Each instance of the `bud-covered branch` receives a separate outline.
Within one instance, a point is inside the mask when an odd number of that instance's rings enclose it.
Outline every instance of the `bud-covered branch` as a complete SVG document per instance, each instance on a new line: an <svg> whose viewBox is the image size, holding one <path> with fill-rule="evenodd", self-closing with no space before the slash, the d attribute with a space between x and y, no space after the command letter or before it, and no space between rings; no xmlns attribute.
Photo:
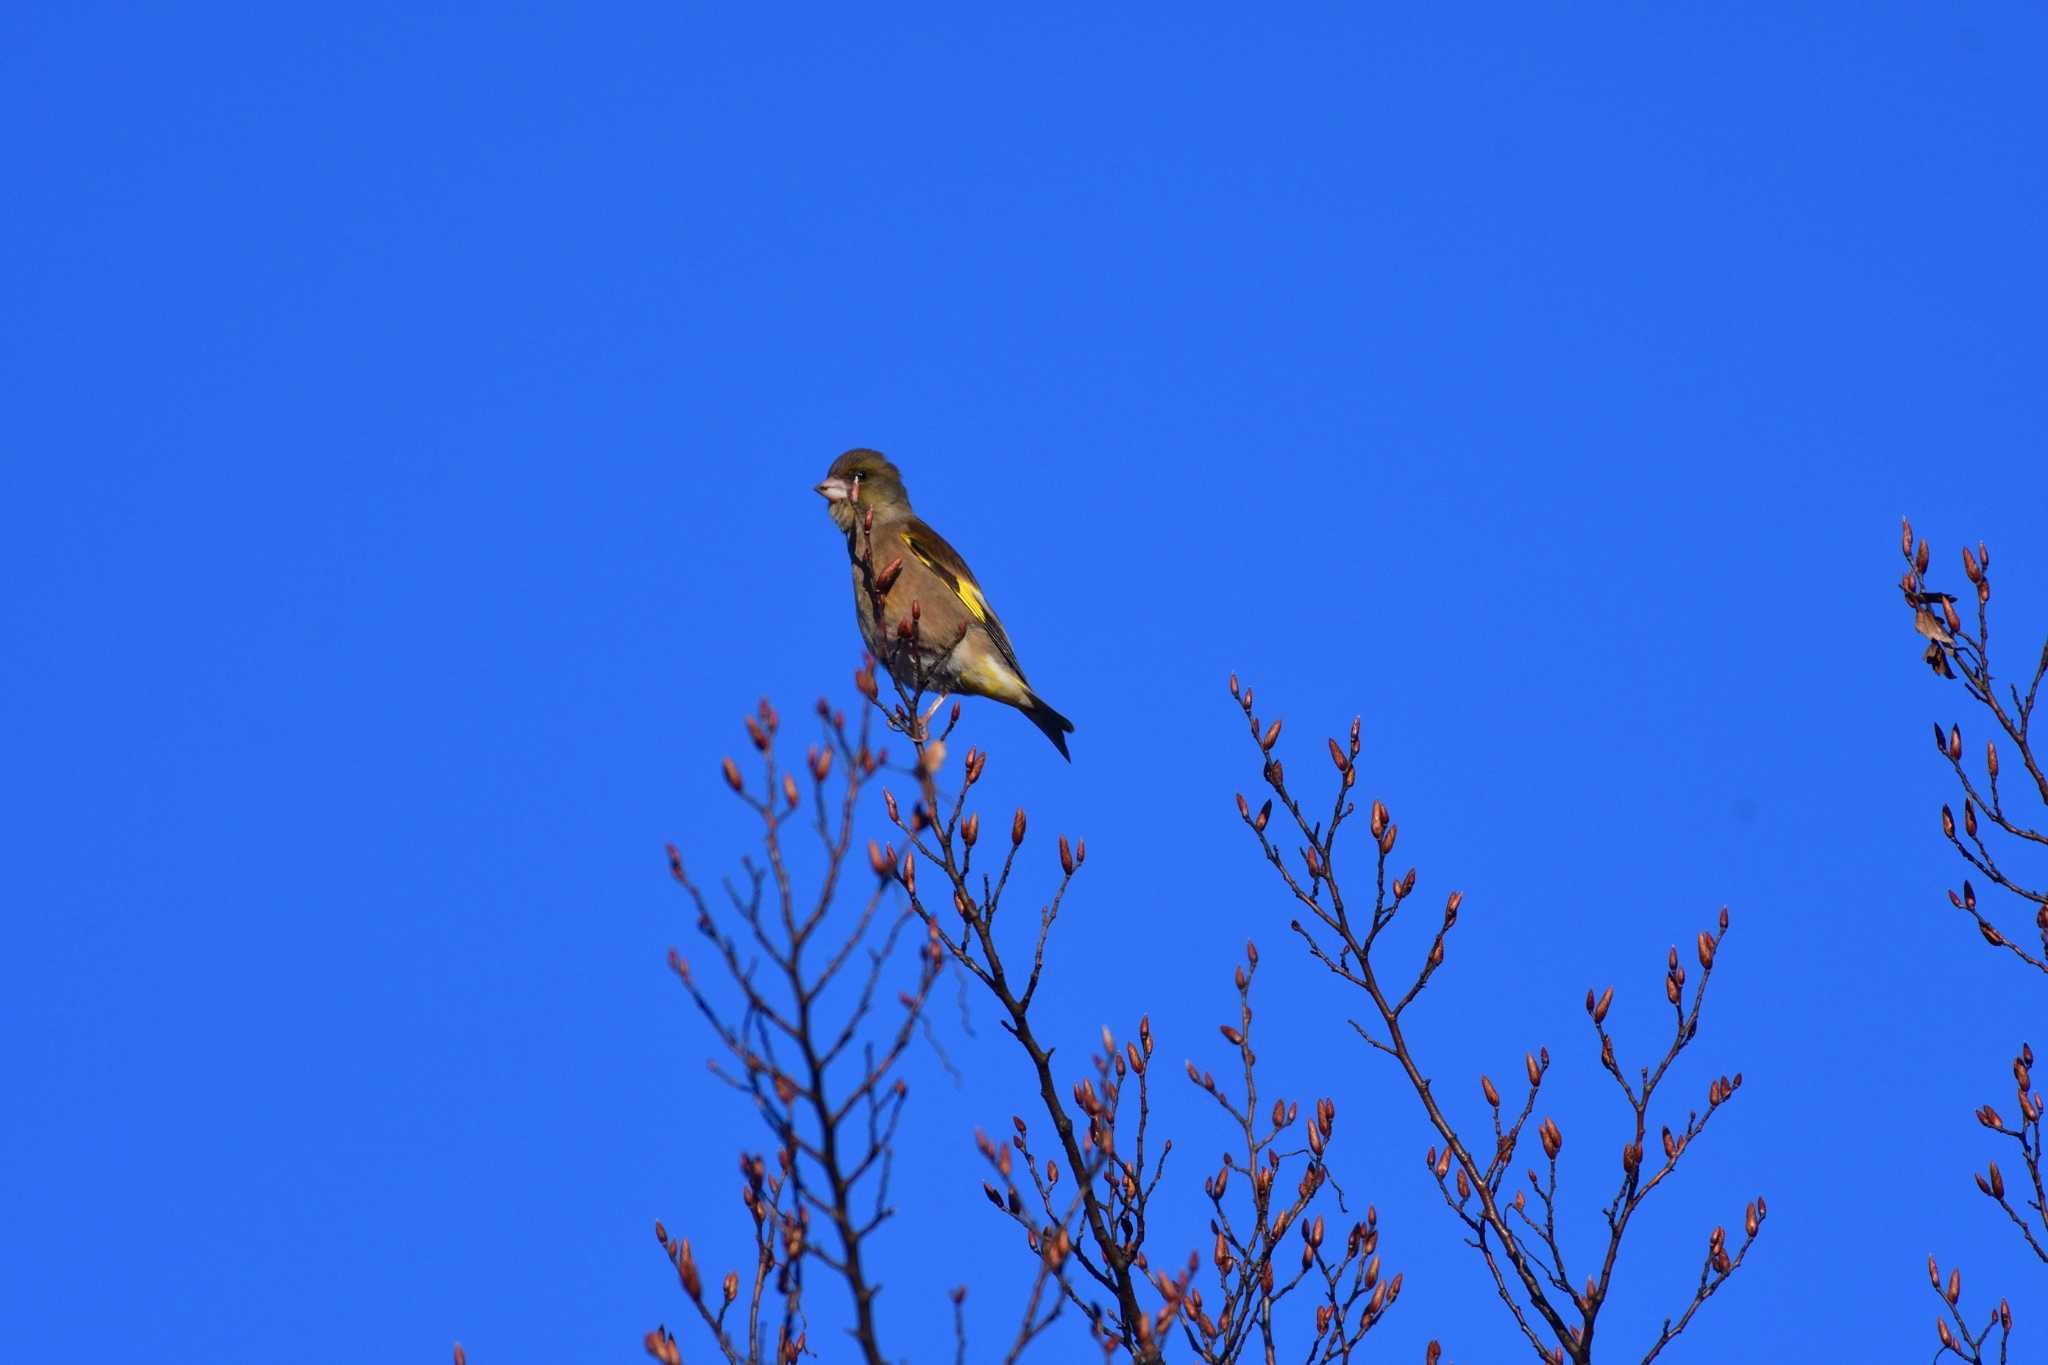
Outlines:
<svg viewBox="0 0 2048 1365"><path fill-rule="evenodd" d="M1945 1281L1934 1256L1929 1255L1927 1267L1932 1289L1939 1302L1935 1326L1938 1345L1935 1360L1952 1354L1970 1365L1989 1365L1988 1343L1994 1331L1998 1333L1996 1361L2003 1365L2007 1361L2013 1318L2009 1303L2002 1299L1991 1311L1985 1325L1972 1332L1961 1310L1962 1287L1960 1269L1952 1266Z"/></svg>
<svg viewBox="0 0 2048 1365"><path fill-rule="evenodd" d="M720 981L707 982L678 949L670 950L670 967L727 1054L711 1071L749 1100L775 1139L775 1157L741 1154L741 1200L753 1228L754 1258L744 1310L738 1270L709 1285L689 1237L672 1237L661 1222L655 1229L685 1295L723 1356L730 1363L791 1362L810 1352L804 1322L805 1263L814 1263L843 1282L851 1300L861 1359L882 1363L873 1309L878 1286L867 1264L868 1240L890 1216L889 1186L895 1139L909 1091L899 1073L945 959L905 906L887 914L892 888L877 859L853 854L854 829L862 792L885 759L870 746L867 721L850 734L844 715L820 701L821 741L809 749L800 776L777 763L780 716L765 700L745 725L760 766L759 785L749 784L731 757L721 765L724 782L761 821L762 860L745 859L716 902L691 878L679 849L667 849L671 875L687 896ZM815 895L799 896L785 839L800 821L814 830L824 863ZM907 985L885 1003L882 988L908 942L917 943ZM648 1335L647 1348L658 1360L680 1359L681 1347L665 1328ZM842 884L864 874L869 878L852 911L835 914ZM775 1339L769 1343L762 1314L770 1294L780 1303ZM827 1016L821 997L848 1001L837 1018ZM811 814L801 818L807 784Z"/></svg>
<svg viewBox="0 0 2048 1365"><path fill-rule="evenodd" d="M1997 684L1989 644L1990 556L1983 544L1962 550L1963 569L1975 607L1973 623L1956 611L1956 596L1928 586L1929 547L1905 523L1901 543L1906 566L1899 584L1918 631L1927 641L1924 657L1940 678L1959 679L1987 725L1981 759L1973 764L1961 723L1935 724L1936 748L1957 784L1962 814L1946 803L1940 810L1943 837L1976 874L2017 902L2030 923L2021 929L1980 907L1972 879L1947 894L1951 906L1969 915L1983 940L2041 972L2048 972L2048 884L2013 865L2014 855L2048 858L2048 834L2042 819L2048 808L2048 775L2034 745L2031 724L2048 666L2048 641L2044 643L2024 692L2017 683ZM2023 779L2015 796L2009 771L2015 760Z"/></svg>
<svg viewBox="0 0 2048 1365"><path fill-rule="evenodd" d="M1455 890L1424 924L1429 944L1409 970L1385 969L1383 936L1405 910L1411 919L1417 872L1392 862L1400 828L1383 801L1369 803L1365 854L1374 866L1357 901L1347 899L1339 832L1358 810L1350 794L1356 778L1361 724L1354 719L1347 744L1327 743L1338 776L1328 815L1314 819L1290 785L1277 748L1280 725L1261 723L1251 693L1233 676L1230 689L1244 716L1270 796L1254 815L1248 798L1237 796L1238 814L1297 907L1290 925L1314 960L1366 996L1373 1008L1371 1021L1352 1025L1370 1045L1394 1059L1438 1136L1425 1155L1427 1171L1489 1273L1497 1295L1540 1360L1588 1362L1631 1219L1740 1085L1740 1078L1716 1077L1707 1084L1707 1106L1653 1127L1650 1112L1675 1063L1697 1038L1704 997L1729 925L1726 911L1693 941L1696 979L1674 946L1665 959L1664 992L1672 1013L1672 1037L1659 1058L1628 1076L1606 1025L1613 988L1585 997L1603 1068L1618 1082L1631 1118L1621 1142L1619 1187L1604 1211L1606 1232L1591 1274L1575 1278L1557 1229L1556 1204L1565 1129L1547 1114L1534 1127L1545 1166L1525 1168L1527 1187L1507 1192L1514 1158L1534 1116L1551 1061L1547 1048L1525 1054L1526 1091L1519 1105L1508 1107L1492 1077L1481 1076L1477 1087L1493 1133L1490 1149L1469 1142L1419 1064L1408 1033L1410 1013L1445 962L1464 900ZM1653 1360L1740 1265L1764 1222L1765 1202L1759 1197L1744 1209L1745 1236L1732 1250L1721 1229L1713 1230L1696 1293L1680 1313L1667 1321L1641 1360ZM1268 826L1277 810L1288 833L1280 837Z"/></svg>
<svg viewBox="0 0 2048 1365"><path fill-rule="evenodd" d="M1008 1359L1013 1359L1071 1306L1102 1350L1139 1362L1163 1361L1176 1340L1198 1359L1220 1365L1274 1349L1274 1307L1306 1281L1320 1288L1312 1325L1316 1361L1345 1360L1398 1293L1398 1277L1381 1279L1371 1217L1337 1245L1324 1242L1325 1217L1314 1209L1329 1179L1324 1159L1336 1108L1326 1099L1309 1116L1303 1148L1283 1151L1276 1143L1301 1118L1298 1103L1258 1117L1249 996L1256 949L1238 971L1239 1018L1221 1031L1238 1054L1246 1091L1243 1111L1190 1062L1188 1073L1233 1116L1248 1145L1204 1187L1218 1221L1222 1261L1213 1300L1196 1283L1200 1253L1171 1274L1146 1245L1172 1142L1154 1137L1151 1104L1154 1042L1148 1018L1121 1043L1106 1027L1086 1075L1060 1077L1032 1007L1044 974L1048 937L1087 858L1086 841L1056 834L1050 855L1028 855L1054 881L1033 922L1017 925L1006 901L1027 860L1027 817L1016 809L1007 841L983 842L979 810L968 809L986 772L987 754L971 748L957 770L947 768L945 734L933 734L917 679L889 673L895 697L885 695L871 659L862 671L862 689L890 727L912 742L914 791L886 805L895 837L876 865L892 869L932 942L990 996L1032 1069L1049 1134L1018 1116L1005 1140L976 1139L992 1173L982 1192L999 1215L1015 1224L1034 1266L1034 1283ZM1273 1189L1291 1162L1300 1163L1293 1197L1284 1201ZM1242 1205L1224 1222L1233 1169Z"/></svg>
<svg viewBox="0 0 2048 1365"><path fill-rule="evenodd" d="M1186 1336L1197 1357L1208 1362L1236 1361L1255 1348L1260 1359L1272 1359L1276 1348L1273 1309L1307 1282L1316 1299L1308 1361L1348 1361L1399 1295L1402 1276L1382 1274L1376 1211L1370 1207L1338 1240L1326 1222L1324 1191L1332 1183L1326 1161L1334 1136L1335 1100L1319 1098L1304 1117L1298 1100L1260 1105L1250 990L1260 962L1257 947L1249 941L1234 978L1239 1004L1237 1021L1219 1026L1219 1033L1238 1054L1242 1101L1209 1072L1187 1062L1188 1080L1217 1104L1239 1133L1238 1151L1225 1152L1215 1173L1203 1182L1215 1238L1208 1252L1217 1298L1206 1302L1199 1288L1187 1291ZM1283 1200L1283 1179L1299 1161L1291 1198Z"/></svg>
<svg viewBox="0 0 2048 1365"><path fill-rule="evenodd" d="M1967 615L1957 610L1957 596L1929 585L1930 546L1905 522L1900 536L1905 565L1899 586L1927 643L1923 657L1940 679L1959 679L1985 731L1980 758L1960 721L1934 725L1937 750L1956 785L1956 796L1939 810L1941 835L1974 874L1946 893L1951 907L1967 915L1985 944L2042 973L2048 969L2048 832L2048 780L2030 729L2048 666L2048 642L2044 644L2024 689L1994 672L1989 638L1990 554L1982 542L1960 552L1966 599L1974 599L1975 611ZM2042 1185L2041 1096L2031 1088L2032 1049L2023 1044L2013 1061L2013 1122L1988 1102L1975 1113L1980 1125L2015 1142L2007 1169L1994 1160L1973 1176L1978 1189L2001 1208L2036 1257L2048 1263L2048 1201ZM2003 1301L1991 1324L1971 1336L1950 1292L1940 1328L1941 1353L1978 1361L1992 1325L1999 1327L2001 1361L2012 1316ZM1986 885L1986 901L1980 905L1978 878Z"/></svg>
<svg viewBox="0 0 2048 1365"><path fill-rule="evenodd" d="M2000 1206L2038 1259L2048 1264L2048 1190L2044 1192L2042 1132L2043 1109L2048 1109L2041 1094L2031 1087L2031 1068L2035 1061L2030 1045L2022 1044L2012 1061L2011 1072L2014 1083L2015 1120L2009 1124L1999 1109L1988 1103L1980 1107L1975 1115L1980 1125L2015 1142L2016 1170L2020 1175L2010 1190L2005 1172L1994 1159L1985 1171L1974 1176L1977 1189Z"/></svg>

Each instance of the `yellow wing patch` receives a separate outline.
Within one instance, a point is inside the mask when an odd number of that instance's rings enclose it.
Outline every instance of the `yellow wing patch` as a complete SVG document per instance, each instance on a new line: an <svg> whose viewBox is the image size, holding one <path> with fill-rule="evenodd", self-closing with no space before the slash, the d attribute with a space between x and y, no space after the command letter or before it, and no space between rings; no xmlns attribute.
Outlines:
<svg viewBox="0 0 2048 1365"><path fill-rule="evenodd" d="M957 553L934 532L921 526L899 532L902 541L914 556L950 587L993 644L1003 663L1019 685L1024 685L1023 673L1002 624ZM991 691L987 695L1004 696L1003 692Z"/></svg>
<svg viewBox="0 0 2048 1365"><path fill-rule="evenodd" d="M916 557L928 567L940 574L979 623L987 625L992 618L993 613L977 585L970 579L939 562L913 533L905 532L900 537Z"/></svg>
<svg viewBox="0 0 2048 1365"><path fill-rule="evenodd" d="M977 620L986 626L992 614L986 601L975 584L968 580L960 580L955 585L955 591Z"/></svg>

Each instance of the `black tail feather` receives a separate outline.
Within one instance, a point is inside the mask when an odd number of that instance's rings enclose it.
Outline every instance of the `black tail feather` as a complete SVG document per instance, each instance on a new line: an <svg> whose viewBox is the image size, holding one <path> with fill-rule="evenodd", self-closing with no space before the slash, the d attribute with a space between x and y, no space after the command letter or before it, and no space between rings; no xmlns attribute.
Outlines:
<svg viewBox="0 0 2048 1365"><path fill-rule="evenodd" d="M1075 726L1068 719L1033 693L1028 705L1023 708L1024 713L1051 741L1062 756L1072 762L1064 734L1074 731Z"/></svg>

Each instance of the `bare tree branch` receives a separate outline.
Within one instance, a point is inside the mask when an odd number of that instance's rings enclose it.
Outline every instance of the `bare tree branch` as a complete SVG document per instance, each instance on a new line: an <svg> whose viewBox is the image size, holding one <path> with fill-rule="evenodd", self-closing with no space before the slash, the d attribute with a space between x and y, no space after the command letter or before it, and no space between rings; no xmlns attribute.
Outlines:
<svg viewBox="0 0 2048 1365"><path fill-rule="evenodd" d="M1946 802L1939 809L1942 835L1966 865L2004 896L1997 907L1980 905L1977 885L1968 877L1946 894L1952 907L1969 916L1984 943L2036 972L2048 973L2048 888L2017 870L2015 859L2038 858L2048 843L2040 810L2024 811L2026 786L2012 800L2003 776L2015 758L2043 808L2048 810L2048 778L2031 729L2044 677L2048 677L2048 642L2024 685L2003 681L1993 668L1990 629L1990 554L1983 542L1961 549L1961 563L1975 605L1974 620L1957 610L1958 596L1929 586L1930 546L1903 522L1900 547L1905 564L1899 587L1926 644L1923 659L1940 679L1960 679L1964 692L1989 721L1980 766L1966 762L1962 724L1933 725L1937 748L1960 792L1961 816ZM2015 1141L2025 1186L2014 1199L1996 1160L1974 1178L1980 1191L1997 1203L2036 1257L2048 1264L2048 1198L2043 1195L2041 1124L2044 1102L2031 1085L2032 1049L2023 1042L2012 1062L2018 1123L2011 1127L1988 1102L1975 1112L1982 1127ZM1989 1324L1972 1336L1957 1307L1959 1277L1953 1270L1945 1289L1930 1257L1929 1272L1945 1302L1938 1352L1980 1362L1991 1326L2000 1329L1999 1358L2004 1360L2012 1313L2003 1299ZM2030 928L2013 929L2012 908L2032 919Z"/></svg>
<svg viewBox="0 0 2048 1365"><path fill-rule="evenodd" d="M741 1288L737 1271L724 1276L716 1305L707 1296L690 1238L672 1238L659 1222L656 1233L707 1333L730 1365L793 1361L810 1351L803 1308L805 1264L819 1264L844 1284L852 1301L854 1346L869 1365L883 1363L873 1308L880 1287L868 1262L868 1240L891 1215L889 1184L896 1134L908 1093L899 1068L921 1022L944 959L929 942L920 942L910 985L898 994L894 1022L879 1021L879 994L914 918L906 908L884 916L889 890L888 865L872 863L872 885L848 922L833 930L830 913L848 863L861 792L883 763L869 745L869 724L850 735L844 717L821 701L822 741L806 755L812 822L825 863L815 900L799 899L785 849L784 830L805 804L796 775L779 768L775 753L780 717L765 701L746 726L761 763L760 786L752 790L731 758L722 767L728 788L760 819L764 864L744 861L740 880L726 880L726 906L715 910L672 844L668 851L671 874L689 900L723 982L708 988L680 953L671 949L670 967L728 1055L712 1072L750 1099L777 1142L774 1169L761 1154L742 1154L743 1202L753 1223L756 1252L744 1328L727 1324ZM646 1338L649 1352L664 1360L681 1349L664 1328ZM764 1298L779 1299L779 1323L772 1349L763 1334ZM826 1242L810 1236L813 1214L830 1230ZM735 919L746 930L744 942L727 927Z"/></svg>
<svg viewBox="0 0 2048 1365"><path fill-rule="evenodd" d="M1586 994L1602 1066L1616 1081L1629 1112L1619 1187L1605 1209L1606 1236L1597 1256L1598 1271L1575 1286L1556 1227L1555 1208L1563 1130L1547 1116L1536 1127L1547 1168L1526 1170L1528 1188L1504 1199L1505 1182L1551 1063L1547 1048L1526 1054L1527 1095L1513 1116L1504 1118L1499 1087L1483 1076L1479 1088L1491 1114L1491 1146L1476 1147L1462 1135L1417 1058L1408 1030L1410 1012L1444 962L1463 897L1452 891L1421 961L1408 977L1385 978L1374 950L1414 890L1417 872L1396 873L1390 861L1399 830L1383 802L1372 801L1367 822L1375 857L1369 903L1348 901L1339 871L1339 831L1356 811L1351 796L1361 744L1359 720L1352 721L1348 744L1328 740L1336 787L1327 817L1315 819L1297 797L1275 752L1283 725L1263 725L1254 711L1253 692L1230 679L1272 795L1255 811L1240 794L1238 812L1299 913L1289 924L1312 958L1370 1002L1371 1017L1352 1026L1370 1046L1394 1059L1441 1142L1427 1151L1426 1164L1450 1212L1464 1227L1502 1304L1539 1361L1588 1363L1628 1228L1644 1201L1675 1171L1686 1150L1740 1085L1740 1076L1709 1081L1706 1108L1660 1126L1656 1148L1649 1145L1653 1102L1675 1063L1696 1039L1706 991L1729 923L1724 909L1716 930L1697 937L1699 976L1687 1003L1686 970L1675 947L1667 955L1664 992L1673 1012L1672 1035L1662 1054L1630 1078L1618 1061L1614 1039L1603 1028L1613 991ZM1744 1209L1745 1240L1731 1253L1721 1228L1712 1233L1697 1291L1640 1358L1652 1361L1741 1264L1767 1213L1760 1196ZM1283 850L1272 822L1277 807L1293 849ZM1528 1209L1531 1191L1542 1207L1540 1222Z"/></svg>

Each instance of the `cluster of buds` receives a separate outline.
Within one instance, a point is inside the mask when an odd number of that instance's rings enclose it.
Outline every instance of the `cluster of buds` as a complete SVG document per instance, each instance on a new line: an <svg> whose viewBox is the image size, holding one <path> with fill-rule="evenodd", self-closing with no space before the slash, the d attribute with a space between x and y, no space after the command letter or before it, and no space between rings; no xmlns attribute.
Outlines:
<svg viewBox="0 0 2048 1365"><path fill-rule="evenodd" d="M998 1191L991 1182L983 1181L982 1188L985 1196L991 1204L999 1210L1015 1215L1021 1211L1021 1197L1014 1187L1009 1188L1007 1193Z"/></svg>
<svg viewBox="0 0 2048 1365"><path fill-rule="evenodd" d="M655 1229L658 1241L671 1260L683 1291L694 1301L701 1300L703 1289L701 1275L688 1238L671 1239L663 1223L657 1220Z"/></svg>
<svg viewBox="0 0 2048 1365"><path fill-rule="evenodd" d="M1335 1108L1333 1099L1325 1098L1318 1100L1308 1128L1307 1139L1311 1154L1317 1158L1321 1158L1330 1140L1334 1123Z"/></svg>
<svg viewBox="0 0 2048 1365"><path fill-rule="evenodd" d="M1232 674L1229 681L1231 695L1239 704L1247 719L1252 736L1264 755L1263 778L1278 791L1285 791L1284 765L1272 754L1283 728L1282 720L1276 720L1265 726L1253 711L1254 695L1251 687L1241 687L1236 675ZM1339 765L1348 772L1344 783L1349 786L1348 763ZM1336 747L1333 741L1332 746L1333 757L1337 756Z"/></svg>
<svg viewBox="0 0 2048 1365"><path fill-rule="evenodd" d="M767 1177L765 1159L758 1154L742 1154L739 1165L744 1180L741 1195L743 1204L757 1228L771 1213L780 1191L780 1178L771 1187Z"/></svg>
<svg viewBox="0 0 2048 1365"><path fill-rule="evenodd" d="M1411 866L1404 875L1394 880L1389 886L1397 906L1413 892L1417 877L1417 870ZM1461 901L1462 893L1454 893L1454 901L1447 904L1447 916L1454 917L1456 912L1456 902Z"/></svg>
<svg viewBox="0 0 2048 1365"><path fill-rule="evenodd" d="M1370 1258L1373 1263L1368 1273L1371 1280L1377 1280L1377 1249L1379 1237L1375 1206L1369 1205L1366 1217L1363 1221L1354 1224L1347 1237L1346 1258Z"/></svg>
<svg viewBox="0 0 2048 1365"><path fill-rule="evenodd" d="M1962 751L1962 741L1959 725L1953 724L1945 732L1938 722L1933 722L1933 730L1938 753L1952 763L1960 762Z"/></svg>
<svg viewBox="0 0 2048 1365"><path fill-rule="evenodd" d="M1963 547L1961 552L1966 578L1980 589L1980 602L1988 597L1988 551L1981 540L1975 554L1967 545Z"/></svg>
<svg viewBox="0 0 2048 1365"><path fill-rule="evenodd" d="M969 746L964 762L964 781L966 786L971 786L981 780L988 760L988 751Z"/></svg>
<svg viewBox="0 0 2048 1365"><path fill-rule="evenodd" d="M1708 1261L1717 1274L1725 1275L1731 1272L1733 1267L1732 1260L1726 1246L1726 1236L1724 1227L1716 1226L1710 1235Z"/></svg>
<svg viewBox="0 0 2048 1365"><path fill-rule="evenodd" d="M1215 1231L1212 1255L1214 1265L1220 1276L1228 1276L1236 1266L1236 1257L1223 1229L1219 1225ZM1227 1165L1223 1172L1214 1178L1214 1186L1219 1192L1228 1169ZM1205 1189L1209 1187L1205 1182Z"/></svg>
<svg viewBox="0 0 2048 1365"><path fill-rule="evenodd" d="M1228 1335L1235 1320L1232 1306L1227 1304L1219 1315L1212 1320L1203 1308L1200 1290L1191 1290L1188 1295L1187 1308L1197 1329L1205 1340L1211 1342Z"/></svg>
<svg viewBox="0 0 2048 1365"><path fill-rule="evenodd" d="M1964 807L1963 829L1966 835L1974 840L1978 835L1978 822L1975 801L1965 800ZM1952 842L1957 841L1956 828L1957 824L1952 808L1945 802L1941 808L1941 820L1944 836Z"/></svg>
<svg viewBox="0 0 2048 1365"><path fill-rule="evenodd" d="M1665 988L1668 1001L1675 1006L1679 1004L1686 975L1685 970L1679 961L1675 946L1669 950Z"/></svg>
<svg viewBox="0 0 2048 1365"><path fill-rule="evenodd" d="M1272 802L1269 798L1255 815L1252 811L1245 796L1240 793L1235 797L1239 816L1258 833L1263 833L1270 819L1272 808Z"/></svg>
<svg viewBox="0 0 2048 1365"><path fill-rule="evenodd" d="M886 754L870 750L863 737L857 751L845 734L845 713L834 710L822 697L816 704L817 712L830 726L862 778L870 776L886 761ZM761 756L771 755L780 724L779 712L765 697L759 702L755 712L742 718L751 745ZM804 763L814 784L822 787L834 768L835 752L829 736L827 744L808 746ZM732 792L745 796L745 780L737 762L729 755L720 760L721 777ZM795 810L801 799L795 774L783 773L778 790L788 810ZM865 695L874 687L871 657L857 678ZM773 794L759 809L773 816Z"/></svg>
<svg viewBox="0 0 2048 1365"><path fill-rule="evenodd" d="M1976 1360L1974 1349L1994 1325L2009 1335L2012 1325L2012 1315L2009 1302L2001 1298L1997 1311L1984 1333L1972 1340L1951 1329L1947 1314L1937 1317L1937 1335L1944 1349ZM1959 1267L1951 1267L1945 1282L1935 1257L1930 1254L1927 1263L1931 1287L1950 1311L1956 1309L1960 1301L1962 1290ZM1966 1353L1965 1346L1973 1349Z"/></svg>
<svg viewBox="0 0 2048 1365"><path fill-rule="evenodd" d="M1185 1299L1185 1286L1167 1278L1162 1274L1155 1273L1150 1278L1155 1288L1159 1290L1165 1302L1155 1313L1139 1315L1134 1324L1139 1349L1137 1358L1157 1358L1156 1344L1169 1335L1175 1322L1179 1319Z"/></svg>
<svg viewBox="0 0 2048 1365"><path fill-rule="evenodd" d="M754 746L758 752L765 753L770 749L775 734L779 728L779 717L771 702L764 697L758 704L756 715L745 718L745 725Z"/></svg>
<svg viewBox="0 0 2048 1365"><path fill-rule="evenodd" d="M1027 1246L1040 1257L1048 1270L1055 1274L1059 1273L1072 1253L1073 1243L1069 1229L1065 1225L1048 1223L1043 1229L1034 1229L1027 1237Z"/></svg>
<svg viewBox="0 0 2048 1365"><path fill-rule="evenodd" d="M807 1239L809 1212L807 1208L801 1205L792 1213L785 1213L782 1217L780 1230L782 1238L785 1265L792 1267L803 1253Z"/></svg>
<svg viewBox="0 0 2048 1365"><path fill-rule="evenodd" d="M983 1130L977 1129L974 1138L977 1149L983 1157L996 1167L998 1173L1007 1179L1012 1171L1011 1148L1009 1144L997 1145ZM1022 1134L1016 1140L1021 1151Z"/></svg>
<svg viewBox="0 0 2048 1365"><path fill-rule="evenodd" d="M1301 1235L1304 1245L1301 1259L1302 1269L1307 1269L1314 1261L1323 1241L1325 1231L1324 1216L1318 1213L1312 1220L1304 1219L1299 1225Z"/></svg>
<svg viewBox="0 0 2048 1365"><path fill-rule="evenodd" d="M2014 1059L2013 1072L2016 1084L2016 1100L2024 1125L2032 1125L2040 1122L2045 1103L2039 1093L2031 1091L2031 1066L2033 1058L2030 1046L2023 1044L2021 1051ZM1995 1131L2010 1132L1997 1110L1987 1102L1976 1111L1975 1116L1982 1125Z"/></svg>
<svg viewBox="0 0 2048 1365"><path fill-rule="evenodd" d="M1349 791L1356 779L1355 763L1360 751L1360 718L1354 717L1349 734L1348 748L1342 747L1334 737L1328 740L1328 750L1333 763L1340 775L1343 789Z"/></svg>

